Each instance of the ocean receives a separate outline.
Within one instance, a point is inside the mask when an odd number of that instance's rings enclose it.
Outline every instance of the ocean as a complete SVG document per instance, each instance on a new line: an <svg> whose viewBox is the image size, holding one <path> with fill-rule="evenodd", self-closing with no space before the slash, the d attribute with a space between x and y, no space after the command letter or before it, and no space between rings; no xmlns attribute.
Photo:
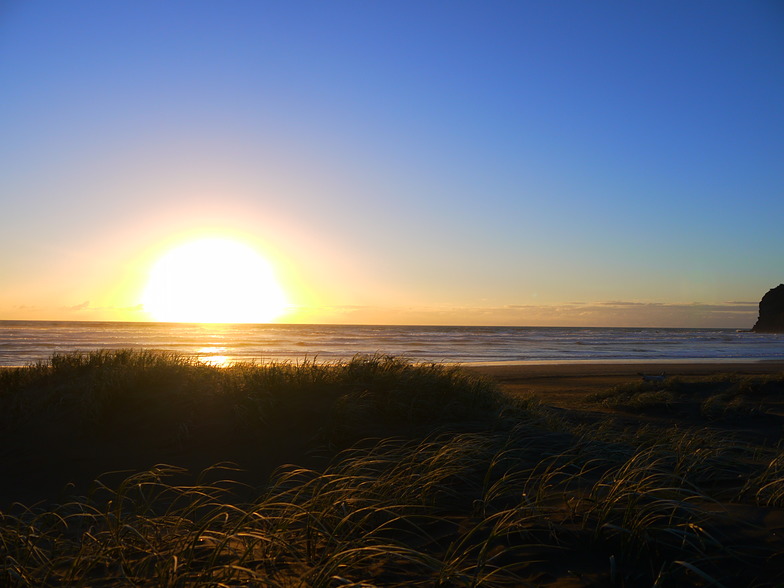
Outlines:
<svg viewBox="0 0 784 588"><path fill-rule="evenodd" d="M23 366L48 359L53 353L124 348L167 350L196 357L205 362L220 365L241 361L259 362L316 360L331 361L350 358L357 354L389 354L417 361L459 363L526 362L636 361L784 360L784 335L755 333L730 329L513 327L302 325L218 325L151 323L36 321L0 321L0 366Z"/></svg>

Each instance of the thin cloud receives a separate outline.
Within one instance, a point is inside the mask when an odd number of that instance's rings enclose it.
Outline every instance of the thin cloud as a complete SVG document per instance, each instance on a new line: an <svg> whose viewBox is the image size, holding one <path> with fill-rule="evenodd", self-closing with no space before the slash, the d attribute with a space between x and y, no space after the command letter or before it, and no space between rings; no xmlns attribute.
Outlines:
<svg viewBox="0 0 784 588"><path fill-rule="evenodd" d="M639 306L646 307L659 306L663 306L665 303L653 302L645 302L623 301L606 301L608 302L603 302L593 303L596 304L606 306Z"/></svg>
<svg viewBox="0 0 784 588"><path fill-rule="evenodd" d="M64 307L66 310L73 311L78 311L89 310L90 308L90 304L89 300L80 304Z"/></svg>

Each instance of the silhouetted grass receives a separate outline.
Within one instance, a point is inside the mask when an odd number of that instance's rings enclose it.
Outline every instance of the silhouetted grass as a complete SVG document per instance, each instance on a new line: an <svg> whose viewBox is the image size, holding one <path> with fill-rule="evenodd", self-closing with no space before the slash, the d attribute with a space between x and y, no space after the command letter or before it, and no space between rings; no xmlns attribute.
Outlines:
<svg viewBox="0 0 784 588"><path fill-rule="evenodd" d="M642 381L617 387L609 390L591 395L588 399L606 406L633 411L649 411L654 410L669 411L688 406L697 409L706 420L714 420L757 415L762 413L761 400L772 395L784 396L784 377L779 375L753 375L743 376L732 374L725 374L711 377L669 378L661 382Z"/></svg>
<svg viewBox="0 0 784 588"><path fill-rule="evenodd" d="M574 585L641 586L764 586L784 583L784 541L764 526L784 505L784 461L780 450L744 443L704 428L626 430L610 419L591 427L572 425L532 399L507 400L492 383L440 364L413 364L386 356L358 357L350 362L254 365L215 368L178 356L144 352L102 352L54 357L50 363L0 372L1 402L27 424L65 412L105 437L104 420L117 420L115 410L133 411L197 430L210 415L231 419L231 428L290 430L309 436L331 459L319 468L283 464L253 495L236 493L235 471L224 464L205 471L188 483L172 482L185 474L179 467L158 465L113 484L99 477L88 490L61 502L11 506L0 513L0 542L3 558L0 582L13 586L106 586L113 585L208 586L517 586L551 584L569 577Z"/></svg>

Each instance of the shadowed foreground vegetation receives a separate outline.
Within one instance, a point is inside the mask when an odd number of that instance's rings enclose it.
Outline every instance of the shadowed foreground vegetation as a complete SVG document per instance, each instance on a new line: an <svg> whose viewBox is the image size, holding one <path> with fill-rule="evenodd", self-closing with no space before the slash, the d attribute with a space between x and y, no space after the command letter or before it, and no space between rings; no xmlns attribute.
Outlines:
<svg viewBox="0 0 784 588"><path fill-rule="evenodd" d="M772 402L781 402L784 382L782 375L752 375L721 374L716 376L694 378L682 377L665 378L661 381L643 381L618 387L591 395L589 399L607 406L630 411L657 411L663 414L699 418L709 421L729 421L738 417L765 417L767 405Z"/></svg>
<svg viewBox="0 0 784 588"><path fill-rule="evenodd" d="M359 357L347 362L211 367L181 356L146 352L118 351L53 356L48 363L0 372L0 418L3 436L0 585L318 586L772 586L784 584L784 455L779 445L736 438L710 426L719 417L765 418L767 398L782 398L784 377L741 381L728 377L615 389L593 400L628 410L667 409L677 402L709 407L700 426L631 426L611 415L588 426L531 398L509 399L492 382L442 364L415 364L385 356Z"/></svg>

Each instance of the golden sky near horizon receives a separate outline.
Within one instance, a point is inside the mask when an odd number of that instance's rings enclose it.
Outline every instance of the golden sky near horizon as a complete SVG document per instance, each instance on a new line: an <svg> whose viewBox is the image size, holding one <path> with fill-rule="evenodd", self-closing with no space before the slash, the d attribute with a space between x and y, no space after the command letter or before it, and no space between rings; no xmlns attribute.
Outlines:
<svg viewBox="0 0 784 588"><path fill-rule="evenodd" d="M568 0L557 3L320 3L115 2L85 1L77 3L13 2L0 11L0 119L3 172L0 179L0 320L171 320L373 324L751 327L761 295L784 280L784 174L784 118L780 115L784 83L784 11L765 3L594 4Z"/></svg>
<svg viewBox="0 0 784 588"><path fill-rule="evenodd" d="M80 280L86 295L98 292L100 296L69 307L46 307L46 296L41 297L41 306L22 307L6 315L5 319L195 322L243 322L397 324L576 326L702 326L713 323L744 324L756 318L757 303L739 301L720 304L637 302L568 302L549 304L464 306L434 303L428 306L399 306L394 299L400 292L381 283L373 303L340 304L352 297L351 284L357 281L367 285L369 275L351 273L353 268L343 263L347 256L332 252L336 257L332 263L325 249L311 259L311 282L303 281L300 270L308 265L303 259L296 267L284 255L240 232L196 231L166 239L142 252L138 259L128 258L120 269L97 260L93 268L97 273ZM58 281L68 279L55 270L47 283L40 283L37 292L56 293ZM314 277L323 279L324 288L313 288Z"/></svg>

